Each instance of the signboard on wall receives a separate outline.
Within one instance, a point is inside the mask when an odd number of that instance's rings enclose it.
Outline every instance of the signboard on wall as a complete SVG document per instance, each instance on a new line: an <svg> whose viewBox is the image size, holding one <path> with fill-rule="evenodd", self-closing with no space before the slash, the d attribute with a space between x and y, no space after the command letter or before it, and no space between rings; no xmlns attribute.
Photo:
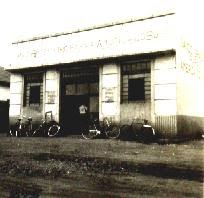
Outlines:
<svg viewBox="0 0 204 198"><path fill-rule="evenodd" d="M49 104L54 104L55 102L55 91L49 91L45 92L47 93L47 97L46 100L47 98L46 103Z"/></svg>
<svg viewBox="0 0 204 198"><path fill-rule="evenodd" d="M47 65L52 65L62 63L68 63L92 59L104 58L144 53L169 50L175 49L176 45L175 32L175 15L170 14L165 16L131 22L118 25L78 32L68 33L68 34L44 39L40 39L13 44L13 53L14 57L12 58L13 62L11 65L10 69L15 68L20 68Z"/></svg>
<svg viewBox="0 0 204 198"><path fill-rule="evenodd" d="M114 87L106 87L108 88L103 88L103 102L110 103L116 101L116 88Z"/></svg>
<svg viewBox="0 0 204 198"><path fill-rule="evenodd" d="M114 88L108 88L104 89L104 94L105 102L114 102Z"/></svg>

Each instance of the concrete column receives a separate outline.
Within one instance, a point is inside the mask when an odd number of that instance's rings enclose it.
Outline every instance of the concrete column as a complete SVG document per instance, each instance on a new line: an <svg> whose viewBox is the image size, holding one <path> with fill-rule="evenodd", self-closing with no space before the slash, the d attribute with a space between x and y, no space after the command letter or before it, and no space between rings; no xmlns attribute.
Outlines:
<svg viewBox="0 0 204 198"><path fill-rule="evenodd" d="M57 121L59 121L59 90L60 84L59 86L60 80L60 74L58 71L54 70L48 70L45 75L45 94L44 113L48 111L52 111L54 118Z"/></svg>
<svg viewBox="0 0 204 198"><path fill-rule="evenodd" d="M23 76L20 74L14 74L12 73L10 77L10 107L9 112L10 122L12 125L15 120L13 120L20 116L22 112L23 96Z"/></svg>
<svg viewBox="0 0 204 198"><path fill-rule="evenodd" d="M170 55L162 57L156 59L154 63L154 82L153 80L154 86L154 94L153 92L154 98L154 106L155 124L158 131L167 136L173 136L175 135L177 130L176 117L177 112L176 99L177 95L176 94L177 87L176 82L176 78L177 74L176 71L176 67L175 56L173 55Z"/></svg>
<svg viewBox="0 0 204 198"><path fill-rule="evenodd" d="M108 117L112 119L116 122L119 122L120 120L120 67L119 67L115 64L109 64L107 65L103 65L103 66L100 70L100 89L99 96L100 106L99 111L100 119L101 121L104 117Z"/></svg>

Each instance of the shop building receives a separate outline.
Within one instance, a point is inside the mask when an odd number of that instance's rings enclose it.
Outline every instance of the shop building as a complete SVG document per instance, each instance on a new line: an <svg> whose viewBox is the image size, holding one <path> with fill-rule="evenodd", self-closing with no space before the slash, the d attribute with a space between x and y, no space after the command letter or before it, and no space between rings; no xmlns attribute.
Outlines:
<svg viewBox="0 0 204 198"><path fill-rule="evenodd" d="M10 112L10 119L11 123L20 115L32 116L34 121L40 121L46 111L52 111L56 120L61 124L67 134L78 131L79 123L78 107L82 104L87 105L91 115L97 116L101 120L105 117L109 117L119 124L129 124L134 117L144 118L150 120L158 131L167 136L190 135L202 132L204 128L204 108L200 108L204 100L204 95L194 88L204 87L203 71L197 53L188 42L178 38L175 12L167 12L160 14L149 15L130 20L82 29L64 33L18 41L13 44L14 60L8 68L11 73Z"/></svg>

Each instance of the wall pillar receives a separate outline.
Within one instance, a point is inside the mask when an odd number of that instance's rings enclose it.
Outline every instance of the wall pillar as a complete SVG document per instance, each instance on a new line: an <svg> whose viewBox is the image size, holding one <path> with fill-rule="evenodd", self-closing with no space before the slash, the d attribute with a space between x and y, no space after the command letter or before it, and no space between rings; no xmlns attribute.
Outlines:
<svg viewBox="0 0 204 198"><path fill-rule="evenodd" d="M10 108L9 110L10 124L12 124L16 122L16 118L20 116L22 114L23 94L23 76L20 74L16 74L12 73L10 77Z"/></svg>
<svg viewBox="0 0 204 198"><path fill-rule="evenodd" d="M44 108L44 113L48 111L52 111L54 118L57 121L59 121L59 97L60 77L60 73L56 70L48 70L45 75L45 86L44 90L45 94L44 95L45 99Z"/></svg>
<svg viewBox="0 0 204 198"><path fill-rule="evenodd" d="M177 91L176 76L177 76L176 69L175 55L169 55L165 56L156 58L154 64L154 78L153 83L154 91L153 96L154 94L154 104L155 128L161 133L166 136L175 136L177 132L177 121L176 117L177 113L177 109L176 100L177 95L176 89Z"/></svg>
<svg viewBox="0 0 204 198"><path fill-rule="evenodd" d="M119 67L115 64L109 64L107 65L102 65L104 66L100 68L100 83L99 101L100 105L99 110L99 117L101 121L104 117L108 117L112 119L116 122L120 122L120 67Z"/></svg>

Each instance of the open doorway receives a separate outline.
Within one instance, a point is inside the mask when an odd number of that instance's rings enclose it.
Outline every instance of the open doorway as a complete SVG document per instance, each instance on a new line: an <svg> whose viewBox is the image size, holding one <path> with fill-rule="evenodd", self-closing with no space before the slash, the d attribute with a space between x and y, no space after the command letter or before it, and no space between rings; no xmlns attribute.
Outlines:
<svg viewBox="0 0 204 198"><path fill-rule="evenodd" d="M81 134L80 117L79 108L82 104L88 107L88 115L93 117L93 116L98 118L99 114L99 77L98 70L88 70L86 71L81 69L79 70L73 70L62 73L61 84L61 100L60 123L62 127L63 131L65 135L74 134Z"/></svg>
<svg viewBox="0 0 204 198"><path fill-rule="evenodd" d="M79 106L83 104L87 106L89 110L89 97L86 95L69 95L64 97L63 107L62 114L62 122L63 128L66 133L72 134L76 134L80 133L80 121Z"/></svg>

